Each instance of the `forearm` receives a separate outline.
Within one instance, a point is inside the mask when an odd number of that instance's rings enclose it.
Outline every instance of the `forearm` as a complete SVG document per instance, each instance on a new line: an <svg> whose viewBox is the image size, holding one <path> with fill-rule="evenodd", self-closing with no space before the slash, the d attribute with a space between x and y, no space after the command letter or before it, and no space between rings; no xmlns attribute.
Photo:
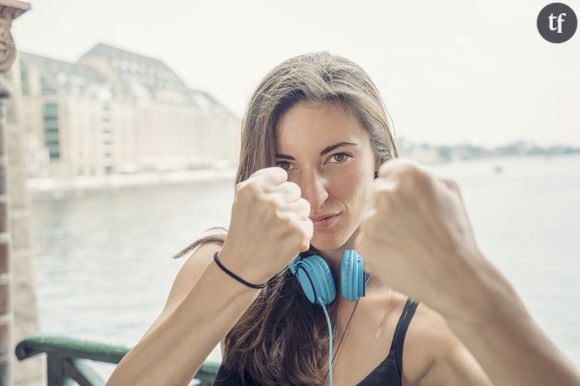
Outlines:
<svg viewBox="0 0 580 386"><path fill-rule="evenodd" d="M122 360L108 382L107 386L126 385L187 385L207 356L225 335L256 297L259 291L249 289L230 279L212 262L205 270L184 300L135 346Z"/></svg>
<svg viewBox="0 0 580 386"><path fill-rule="evenodd" d="M524 386L546 385L575 386L580 384L580 376L574 367L548 338L530 316L521 300L506 279L495 268L490 268L485 274L494 276L483 280L491 284L487 291L492 307L482 313L481 322L473 323L449 320L449 325L461 341L472 353L495 385Z"/></svg>

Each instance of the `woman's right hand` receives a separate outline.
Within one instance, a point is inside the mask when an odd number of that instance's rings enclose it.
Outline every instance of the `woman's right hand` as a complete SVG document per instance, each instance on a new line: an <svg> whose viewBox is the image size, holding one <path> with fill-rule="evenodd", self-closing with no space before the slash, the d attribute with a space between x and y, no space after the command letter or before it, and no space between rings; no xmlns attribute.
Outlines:
<svg viewBox="0 0 580 386"><path fill-rule="evenodd" d="M211 351L227 333L256 298L258 292L249 290L224 274L216 265L211 263L211 255L219 248L214 243L207 243L195 250L180 271L173 286L167 303L158 319L136 346L124 357L106 384L110 386L125 385L186 385ZM246 180L237 184L228 233L219 257L223 264L233 272L251 283L263 283L280 271L300 252L308 249L313 231L313 224L309 218L311 205L301 197L301 191L297 185L287 181L287 172L280 168L273 167L257 171Z"/></svg>
<svg viewBox="0 0 580 386"><path fill-rule="evenodd" d="M288 176L286 171L279 167L269 167L257 171L244 181L237 184L231 214L229 231L222 250L219 255L225 266L244 279L253 283L263 283L287 266L300 252L308 250L313 233L313 225L310 219L310 206L307 200L301 198L301 190L297 184L287 181Z"/></svg>

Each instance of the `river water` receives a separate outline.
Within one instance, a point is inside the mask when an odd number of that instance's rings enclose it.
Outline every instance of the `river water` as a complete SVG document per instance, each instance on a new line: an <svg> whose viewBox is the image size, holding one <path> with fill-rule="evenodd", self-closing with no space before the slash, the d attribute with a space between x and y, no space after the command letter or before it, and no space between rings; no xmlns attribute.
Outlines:
<svg viewBox="0 0 580 386"><path fill-rule="evenodd" d="M184 260L174 260L171 256L211 226L228 226L233 192L233 179L217 181L181 183L162 186L123 189L111 194L94 194L72 199L33 203L35 234L39 248L37 264L37 283L40 331L47 333L61 334L132 345L138 340L160 312L175 276ZM481 248L509 279L527 304L532 314L548 335L576 365L580 367L580 313L576 310L580 302L580 156L548 157L497 158L445 164L431 167L438 174L458 180ZM214 350L209 359L219 361L220 353Z"/></svg>

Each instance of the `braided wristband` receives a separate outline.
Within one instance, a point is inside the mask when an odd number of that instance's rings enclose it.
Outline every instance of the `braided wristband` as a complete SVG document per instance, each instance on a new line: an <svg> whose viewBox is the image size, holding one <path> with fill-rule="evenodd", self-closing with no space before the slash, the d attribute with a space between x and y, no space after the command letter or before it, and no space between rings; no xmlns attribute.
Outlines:
<svg viewBox="0 0 580 386"><path fill-rule="evenodd" d="M219 268L226 274L245 286L254 289L263 289L266 285L266 283L260 284L253 284L248 282L232 272L228 269L219 261L218 256L218 250L213 256L214 261Z"/></svg>

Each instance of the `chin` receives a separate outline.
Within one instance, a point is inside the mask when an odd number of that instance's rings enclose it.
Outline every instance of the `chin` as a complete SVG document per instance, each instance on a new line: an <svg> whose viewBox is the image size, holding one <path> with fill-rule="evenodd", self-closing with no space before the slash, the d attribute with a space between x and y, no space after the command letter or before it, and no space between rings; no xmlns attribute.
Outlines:
<svg viewBox="0 0 580 386"><path fill-rule="evenodd" d="M329 233L325 233L321 232L319 233L315 232L311 241L311 245L317 249L321 251L326 251L337 250L347 245L352 248L354 244L354 240L358 233L359 228L358 227L350 231L346 231Z"/></svg>
<svg viewBox="0 0 580 386"><path fill-rule="evenodd" d="M321 251L337 250L341 247L348 241L348 237L341 237L337 235L315 235L311 241L311 246L312 246Z"/></svg>

